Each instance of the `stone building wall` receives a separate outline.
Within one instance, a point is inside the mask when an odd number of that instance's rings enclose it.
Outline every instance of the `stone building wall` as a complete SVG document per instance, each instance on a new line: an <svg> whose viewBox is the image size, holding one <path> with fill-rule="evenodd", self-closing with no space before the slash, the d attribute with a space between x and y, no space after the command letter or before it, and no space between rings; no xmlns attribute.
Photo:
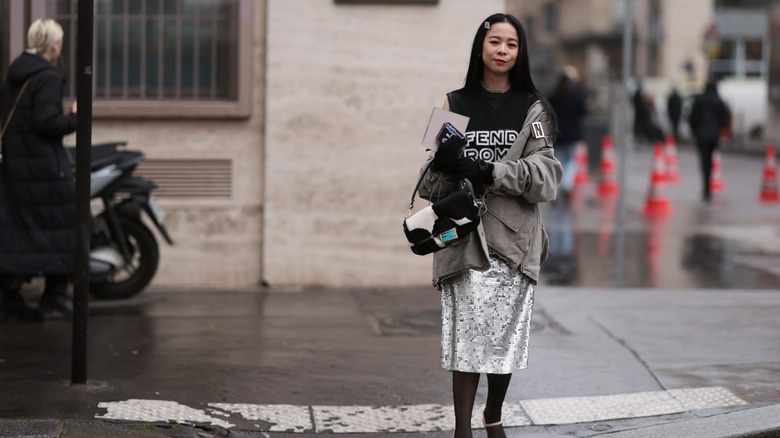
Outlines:
<svg viewBox="0 0 780 438"><path fill-rule="evenodd" d="M142 150L149 161L174 159L186 162L193 160L228 160L230 164L231 196L219 198L194 197L186 198L157 196L158 206L165 216L164 222L176 244L170 247L159 238L161 253L159 270L153 281L153 285L166 285L204 287L223 286L230 287L259 285L262 280L262 227L264 171L263 167L265 107L264 103L265 59L265 2L254 2L252 10L253 18L253 56L252 111L249 119L209 119L187 120L169 118L156 120L111 119L95 119L93 123L93 142L128 141L127 148ZM75 138L67 138L66 143L75 144ZM143 173L143 162L138 171Z"/></svg>
<svg viewBox="0 0 780 438"><path fill-rule="evenodd" d="M395 286L427 284L430 280L431 257L414 256L408 248L400 225L421 163L427 155L419 145L432 107L442 105L447 91L462 87L472 40L482 18L504 9L504 0L441 0L435 5L338 4L329 0L268 0L268 15L266 172L263 250L263 276L271 285L288 284L338 286L390 285Z"/></svg>
<svg viewBox="0 0 780 438"><path fill-rule="evenodd" d="M462 86L473 36L482 18L504 9L504 0L441 0L435 5L338 4L332 0L269 0L253 2L253 61L252 110L249 119L95 119L93 130L94 143L122 140L145 153L149 161L179 160L230 161L230 197L213 198L157 196L175 246L161 245L161 262L154 286L222 287L249 287L261 284L343 286L381 285L396 286L427 284L430 280L431 258L412 255L405 241L401 225L420 164L427 155L419 145L432 107L443 104L446 92Z"/></svg>

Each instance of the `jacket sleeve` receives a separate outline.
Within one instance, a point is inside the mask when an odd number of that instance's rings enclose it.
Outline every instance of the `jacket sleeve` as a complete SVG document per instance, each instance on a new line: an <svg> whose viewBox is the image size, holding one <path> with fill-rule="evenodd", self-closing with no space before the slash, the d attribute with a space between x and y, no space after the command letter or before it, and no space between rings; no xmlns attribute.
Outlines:
<svg viewBox="0 0 780 438"><path fill-rule="evenodd" d="M457 181L453 181L442 173L436 171L431 167L424 176L419 186L418 193L421 198L434 202L439 199L454 191L458 188ZM435 152L432 152L428 158L423 164L418 175L418 180L432 162Z"/></svg>
<svg viewBox="0 0 780 438"><path fill-rule="evenodd" d="M76 114L72 114L64 115L62 107L62 79L57 75L46 74L37 85L35 92L33 95L31 127L39 136L50 138L60 138L65 135L72 133L76 130Z"/></svg>
<svg viewBox="0 0 780 438"><path fill-rule="evenodd" d="M558 186L562 179L563 173L562 165L555 157L552 145L552 133L536 139L531 136L531 124L535 122L548 122L549 118L546 111L536 112L530 110L523 129L516 141L526 142L521 158L516 160L495 162L493 174L494 181L489 190L503 195L516 196L521 196L531 203L551 201L555 199Z"/></svg>

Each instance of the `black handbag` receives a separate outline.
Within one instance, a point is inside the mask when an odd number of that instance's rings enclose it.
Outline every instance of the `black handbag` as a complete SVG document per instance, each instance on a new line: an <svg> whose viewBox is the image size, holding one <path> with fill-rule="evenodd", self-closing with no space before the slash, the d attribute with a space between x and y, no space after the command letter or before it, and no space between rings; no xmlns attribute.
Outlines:
<svg viewBox="0 0 780 438"><path fill-rule="evenodd" d="M451 246L461 241L477 228L480 222L482 199L475 196L471 183L466 179L462 180L460 189L433 203L427 207L413 214L411 213L414 205L414 201L421 183L433 163L432 159L421 175L414 189L408 211L404 216L403 225L404 232L413 253L420 255L429 254Z"/></svg>

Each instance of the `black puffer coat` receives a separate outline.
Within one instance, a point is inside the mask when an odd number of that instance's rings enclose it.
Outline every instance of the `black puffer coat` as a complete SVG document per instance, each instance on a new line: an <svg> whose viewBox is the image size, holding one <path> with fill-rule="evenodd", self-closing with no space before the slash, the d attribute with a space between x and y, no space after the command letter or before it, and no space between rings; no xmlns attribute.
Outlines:
<svg viewBox="0 0 780 438"><path fill-rule="evenodd" d="M712 142L716 142L719 138L721 130L728 126L730 117L727 107L724 101L720 98L715 84L711 82L706 85L704 93L695 98L688 120L693 134L697 142L703 143Z"/></svg>
<svg viewBox="0 0 780 438"><path fill-rule="evenodd" d="M0 273L26 275L71 274L74 262L75 190L71 160L63 145L63 136L76 130L76 114L63 114L63 77L55 67L41 56L24 53L11 64L6 82L0 94L0 120L4 123L25 81L30 79L4 135L2 147L3 166L0 196Z"/></svg>

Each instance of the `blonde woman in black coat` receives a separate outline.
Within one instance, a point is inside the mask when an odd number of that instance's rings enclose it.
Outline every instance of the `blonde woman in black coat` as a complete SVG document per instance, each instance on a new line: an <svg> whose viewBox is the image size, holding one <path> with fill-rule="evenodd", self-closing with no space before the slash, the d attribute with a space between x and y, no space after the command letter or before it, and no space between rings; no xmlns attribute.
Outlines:
<svg viewBox="0 0 780 438"><path fill-rule="evenodd" d="M28 47L11 65L0 96L0 121L8 123L2 142L4 199L0 201L7 212L0 220L0 266L2 293L0 304L0 320L15 317L22 319L40 319L40 314L55 311L68 315L72 314L72 303L67 293L68 277L72 274L74 259L75 193L72 162L63 145L63 136L74 132L76 128L76 107L75 102L67 116L63 110L63 77L54 65L60 55L63 41L63 29L55 20L39 19L30 26L28 33ZM27 308L20 293L21 284L32 276L46 276L46 285L39 306L40 313ZM9 114L18 98L18 104L11 118Z"/></svg>

